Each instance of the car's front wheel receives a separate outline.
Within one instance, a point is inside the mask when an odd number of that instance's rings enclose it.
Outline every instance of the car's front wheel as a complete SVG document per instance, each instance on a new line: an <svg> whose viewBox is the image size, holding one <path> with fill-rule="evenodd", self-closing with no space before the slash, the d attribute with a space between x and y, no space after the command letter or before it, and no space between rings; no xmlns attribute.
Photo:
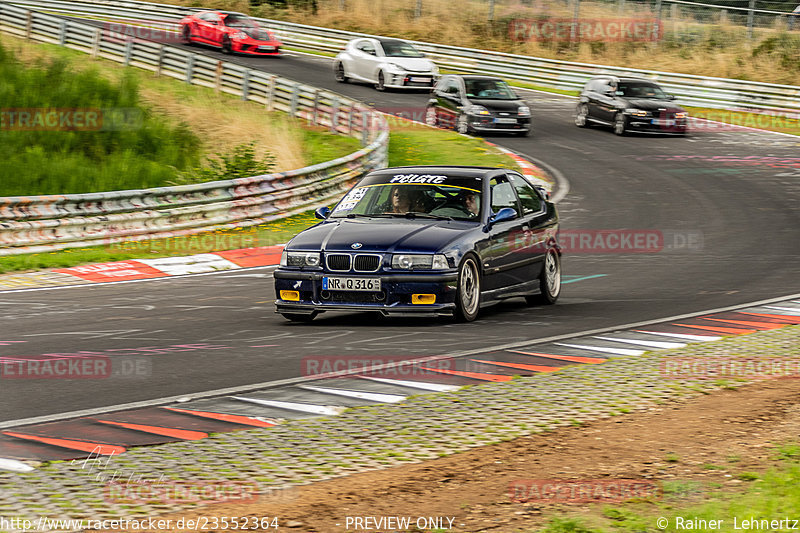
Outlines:
<svg viewBox="0 0 800 533"><path fill-rule="evenodd" d="M539 282L540 294L526 296L526 301L529 305L542 304L552 305L556 302L560 294L561 284L561 270L560 257L556 248L551 248L547 250L542 271L539 277Z"/></svg>
<svg viewBox="0 0 800 533"><path fill-rule="evenodd" d="M223 36L222 42L221 44L222 52L226 54L232 54L233 49L232 48L232 42L230 38L226 35L227 36Z"/></svg>
<svg viewBox="0 0 800 533"><path fill-rule="evenodd" d="M476 259L470 255L463 262L459 270L458 279L458 285L456 297L456 318L460 321L468 322L473 321L477 318L480 305L480 276Z"/></svg>
<svg viewBox="0 0 800 533"><path fill-rule="evenodd" d="M186 45L192 44L191 37L191 29L189 25L184 25L181 29L181 42L184 44L188 44Z"/></svg>
<svg viewBox="0 0 800 533"><path fill-rule="evenodd" d="M311 323L318 314L316 311L309 314L293 313L281 313L284 318L291 321L297 322Z"/></svg>
<svg viewBox="0 0 800 533"><path fill-rule="evenodd" d="M343 63L339 62L336 67L335 72L335 78L337 82L344 83L348 83L348 78L346 75Z"/></svg>
<svg viewBox="0 0 800 533"><path fill-rule="evenodd" d="M385 91L385 80L384 75L382 70L378 74L377 80L375 84L375 89L379 91Z"/></svg>
<svg viewBox="0 0 800 533"><path fill-rule="evenodd" d="M428 106L426 109L425 119L425 123L430 126L435 127L439 126L435 106Z"/></svg>
<svg viewBox="0 0 800 533"><path fill-rule="evenodd" d="M584 128L588 126L588 106L584 103L577 105L575 118L575 122L576 126Z"/></svg>
<svg viewBox="0 0 800 533"><path fill-rule="evenodd" d="M458 133L463 134L469 134L470 130L467 117L465 114L459 114L456 120L455 128Z"/></svg>
<svg viewBox="0 0 800 533"><path fill-rule="evenodd" d="M614 121L614 134L621 136L625 135L628 125L626 116L622 112L618 112L615 116Z"/></svg>

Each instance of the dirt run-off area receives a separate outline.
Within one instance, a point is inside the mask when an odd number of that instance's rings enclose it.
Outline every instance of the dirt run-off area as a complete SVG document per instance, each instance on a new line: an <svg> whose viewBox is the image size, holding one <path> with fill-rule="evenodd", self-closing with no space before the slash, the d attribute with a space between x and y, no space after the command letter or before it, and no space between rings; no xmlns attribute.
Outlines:
<svg viewBox="0 0 800 533"><path fill-rule="evenodd" d="M372 531L398 531L397 526L358 528L354 518L411 517L413 531L431 531L431 528L413 529L417 517L441 517L444 528L435 531L493 532L536 531L557 511L579 514L590 513L603 504L546 500L513 502L511 487L523 480L580 481L599 486L605 481L634 480L656 488L670 482L719 487L732 491L742 490L748 482L737 478L743 472L764 472L770 465L775 445L799 440L800 432L800 380L769 380L732 389L723 389L680 402L673 402L642 411L526 437L420 463L357 474L297 487L290 498L262 498L252 503L225 503L169 516L173 518L208 517L279 517L280 531L319 532Z"/></svg>

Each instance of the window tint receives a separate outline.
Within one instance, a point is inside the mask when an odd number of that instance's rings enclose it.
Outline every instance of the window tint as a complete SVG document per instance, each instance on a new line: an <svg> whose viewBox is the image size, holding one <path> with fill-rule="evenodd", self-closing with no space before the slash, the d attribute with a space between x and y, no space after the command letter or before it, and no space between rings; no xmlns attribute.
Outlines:
<svg viewBox="0 0 800 533"><path fill-rule="evenodd" d="M203 13L198 16L200 19L205 21L212 22L216 22L218 19L217 13L209 12L207 13Z"/></svg>
<svg viewBox="0 0 800 533"><path fill-rule="evenodd" d="M520 215L517 199L512 184L503 175L492 179L491 184L491 208L494 213L498 213L500 209L508 207L514 209L518 216Z"/></svg>
<svg viewBox="0 0 800 533"><path fill-rule="evenodd" d="M359 49L365 53L373 55L375 55L375 48L371 42L365 41L358 46Z"/></svg>
<svg viewBox="0 0 800 533"><path fill-rule="evenodd" d="M524 214L529 214L542 210L542 204L541 199L536 190L521 177L513 175L509 175L519 198Z"/></svg>

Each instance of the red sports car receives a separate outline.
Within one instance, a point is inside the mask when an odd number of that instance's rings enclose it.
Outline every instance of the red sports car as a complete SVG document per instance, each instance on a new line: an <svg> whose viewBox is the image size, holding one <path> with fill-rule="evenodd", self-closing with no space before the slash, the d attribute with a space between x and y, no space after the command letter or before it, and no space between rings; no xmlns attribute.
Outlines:
<svg viewBox="0 0 800 533"><path fill-rule="evenodd" d="M281 43L271 31L262 28L254 21L244 14L226 11L204 11L187 16L181 20L181 38L187 45L195 42L217 46L225 53L237 52L255 55L268 55L275 56L280 55Z"/></svg>

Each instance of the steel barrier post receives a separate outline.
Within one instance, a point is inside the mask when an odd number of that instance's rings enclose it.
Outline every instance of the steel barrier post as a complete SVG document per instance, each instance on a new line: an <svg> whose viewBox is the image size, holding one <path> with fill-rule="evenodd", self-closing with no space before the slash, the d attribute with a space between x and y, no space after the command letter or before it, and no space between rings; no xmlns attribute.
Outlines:
<svg viewBox="0 0 800 533"><path fill-rule="evenodd" d="M250 81L251 71L247 69L244 74L242 85L242 92L241 99L246 102L249 98Z"/></svg>
<svg viewBox="0 0 800 533"><path fill-rule="evenodd" d="M66 20L61 20L59 26L59 45L61 46L65 46L66 42L67 22Z"/></svg>
<svg viewBox="0 0 800 533"><path fill-rule="evenodd" d="M99 49L102 36L102 29L99 28L95 30L93 38L91 54L92 59L96 59L99 53Z"/></svg>
<svg viewBox="0 0 800 533"><path fill-rule="evenodd" d="M276 75L270 75L267 91L266 107L269 112L274 111L274 102L276 86Z"/></svg>
<svg viewBox="0 0 800 533"><path fill-rule="evenodd" d="M312 116L312 125L316 126L318 122L318 117L320 94L320 89L316 89L314 94L314 98Z"/></svg>
<svg viewBox="0 0 800 533"><path fill-rule="evenodd" d="M133 50L134 43L132 38L129 36L126 40L125 49L124 61L123 62L124 66L128 66L130 63L132 58Z"/></svg>
<svg viewBox="0 0 800 533"><path fill-rule="evenodd" d="M222 84L223 66L223 62L219 59L216 66L215 81L215 92L220 93Z"/></svg>
<svg viewBox="0 0 800 533"><path fill-rule="evenodd" d="M188 58L185 71L185 82L192 85L193 79L194 67L196 58L195 54L191 54Z"/></svg>
<svg viewBox="0 0 800 533"><path fill-rule="evenodd" d="M296 82L293 86L292 91L290 103L290 113L289 113L292 118L296 117L299 99L299 91L300 84Z"/></svg>

